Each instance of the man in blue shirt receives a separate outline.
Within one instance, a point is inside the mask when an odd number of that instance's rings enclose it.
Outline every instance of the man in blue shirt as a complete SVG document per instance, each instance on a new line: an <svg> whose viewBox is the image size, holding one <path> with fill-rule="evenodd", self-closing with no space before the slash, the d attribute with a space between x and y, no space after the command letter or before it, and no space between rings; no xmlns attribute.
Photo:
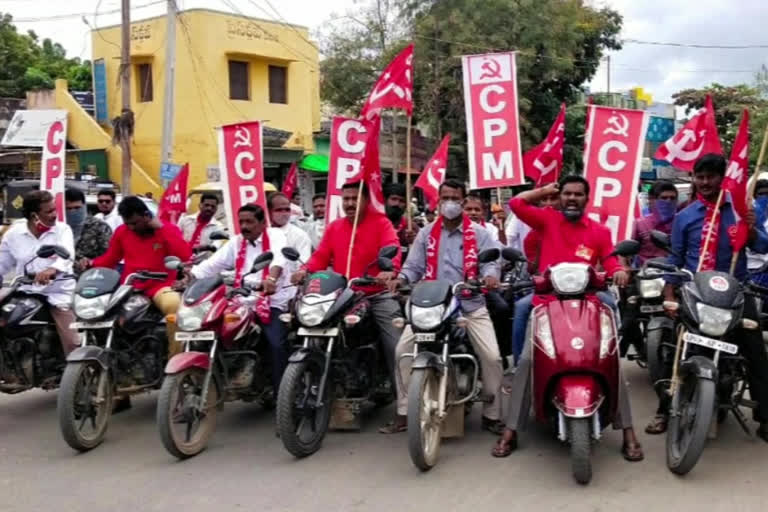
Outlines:
<svg viewBox="0 0 768 512"><path fill-rule="evenodd" d="M702 245L706 236L703 226L707 218L708 204L714 204L717 200L726 171L727 163L723 155L709 154L698 159L693 170L693 183L697 191L696 199L677 215L672 226L671 243L673 252L668 259L670 263L695 273L698 268ZM756 434L768 443L768 356L763 345L761 330L742 329L738 336L741 354L747 360L751 398L759 403L753 416L760 424ZM736 216L729 194L725 194L722 201L718 233L712 235L709 244L716 244L714 270L729 273L733 253L727 229L736 223ZM748 246L757 252L768 253L768 235L760 225L756 227L754 212L750 210L745 219L749 228ZM659 434L665 432L667 426L668 396L663 392L656 416L646 428L648 434ZM675 292L680 282L669 278L664 291L665 307L678 303ZM746 256L743 249L738 256L734 274L737 279L742 280L747 276ZM744 317L760 322L753 298L745 296ZM670 316L676 316L676 309L667 309Z"/></svg>

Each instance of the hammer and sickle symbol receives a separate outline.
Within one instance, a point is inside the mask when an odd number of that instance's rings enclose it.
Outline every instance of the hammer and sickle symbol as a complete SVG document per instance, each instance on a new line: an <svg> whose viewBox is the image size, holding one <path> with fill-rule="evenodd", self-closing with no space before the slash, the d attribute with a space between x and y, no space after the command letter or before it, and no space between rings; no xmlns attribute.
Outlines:
<svg viewBox="0 0 768 512"><path fill-rule="evenodd" d="M629 122L627 118L624 114L619 114L621 120L615 114L608 119L608 124L612 125L604 131L604 134L609 134L620 135L626 137L628 137Z"/></svg>
<svg viewBox="0 0 768 512"><path fill-rule="evenodd" d="M479 78L480 80L489 79L494 79L501 78L501 68L497 60L489 59L485 60L481 66L482 73Z"/></svg>
<svg viewBox="0 0 768 512"><path fill-rule="evenodd" d="M240 127L235 133L235 138L236 140L233 147L237 148L243 146L250 147L252 146L251 141L251 132L245 128Z"/></svg>

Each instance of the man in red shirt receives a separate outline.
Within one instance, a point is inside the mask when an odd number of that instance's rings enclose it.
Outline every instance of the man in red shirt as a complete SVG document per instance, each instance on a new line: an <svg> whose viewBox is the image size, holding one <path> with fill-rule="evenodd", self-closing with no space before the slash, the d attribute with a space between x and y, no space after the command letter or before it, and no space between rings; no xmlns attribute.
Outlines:
<svg viewBox="0 0 768 512"><path fill-rule="evenodd" d="M368 271L370 275L377 275L382 285L378 292L385 289L384 282L388 281L400 268L401 263L400 242L391 221L384 215L369 207L369 191L363 184L360 207L358 211L357 202L359 183L353 183L342 186L342 206L346 216L337 220L326 226L323 236L318 247L303 268L293 274L292 280L294 284L304 279L308 272L315 272L332 268L334 272L345 275L347 271L347 265L355 213L359 211L358 222L349 270L348 279L362 277L368 265L376 261L380 249L391 246L399 248L394 261L394 272L383 272L374 264ZM403 330L392 326L392 320L401 316L400 307L394 296L389 293L377 293L370 297L372 312L379 331L392 381L392 389L394 394L395 349Z"/></svg>
<svg viewBox="0 0 768 512"><path fill-rule="evenodd" d="M521 220L539 233L543 242L540 251L539 268L543 270L563 262L578 262L596 266L599 262L617 286L624 287L629 281L629 274L620 264L617 258L611 255L613 248L610 231L605 227L586 217L584 213L589 197L589 183L581 176L566 176L561 182L523 193L510 200L510 208ZM512 383L509 415L506 423L507 427L491 453L496 457L506 457L517 448L517 430L525 425L529 413L530 399L530 347L527 342ZM632 425L630 405L625 380L619 378L619 412L613 426L624 431L622 452L626 460L638 461L643 459L642 447L637 440ZM526 303L521 299L516 304L514 323L527 322L532 308L530 300ZM560 211L533 206L546 197L559 192ZM610 294L600 293L599 298L615 310L615 302Z"/></svg>

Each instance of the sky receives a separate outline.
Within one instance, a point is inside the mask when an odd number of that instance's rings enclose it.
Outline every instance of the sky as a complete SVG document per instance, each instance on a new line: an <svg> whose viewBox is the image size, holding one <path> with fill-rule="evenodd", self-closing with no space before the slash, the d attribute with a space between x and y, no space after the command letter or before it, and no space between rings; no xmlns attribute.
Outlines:
<svg viewBox="0 0 768 512"><path fill-rule="evenodd" d="M684 88L705 86L713 82L724 84L752 83L755 73L763 63L768 66L768 35L764 28L768 13L768 0L591 0L592 5L612 7L625 17L621 38L656 42L727 46L763 45L763 48L737 49L708 49L626 43L621 51L611 53L611 91L623 91L639 85L652 94L655 101L670 101L673 93ZM33 30L41 37L49 37L63 45L70 56L90 57L89 27L100 27L119 23L120 0L2 0L0 11L10 12L16 20L29 20L16 23L21 30ZM182 9L205 7L231 12L233 4L241 14L262 18L277 18L277 14L289 22L305 26L315 31L334 15L342 15L355 7L355 0L177 0ZM131 0L134 6L154 4L143 8L135 8L131 14L134 19L159 15L165 12L165 6L157 0ZM605 91L607 84L607 69L604 63L588 87L594 92ZM85 15L88 26L79 15L53 20L40 19L80 13Z"/></svg>

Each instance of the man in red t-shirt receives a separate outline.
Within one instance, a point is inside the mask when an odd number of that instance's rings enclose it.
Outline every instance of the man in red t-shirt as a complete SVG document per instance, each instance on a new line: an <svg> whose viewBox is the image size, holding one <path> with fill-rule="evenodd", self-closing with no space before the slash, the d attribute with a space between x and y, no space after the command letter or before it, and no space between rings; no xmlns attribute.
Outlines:
<svg viewBox="0 0 768 512"><path fill-rule="evenodd" d="M520 219L540 234L542 242L539 258L539 269L543 270L563 262L585 263L594 266L600 263L617 286L624 287L629 281L629 274L612 254L613 248L610 230L585 216L585 210L589 197L589 183L581 176L566 176L561 182L523 193L510 200L510 208ZM509 414L506 424L507 428L491 453L496 457L506 457L517 448L517 429L524 427L529 414L530 398L530 347L527 342L512 383ZM619 410L613 426L624 431L623 456L630 461L638 461L643 459L642 447L637 440L632 425L630 405L625 381L619 377ZM530 301L526 303L521 299L516 304L514 323L527 322L532 308ZM560 193L560 210L536 207L539 201L554 193ZM609 293L598 293L599 298L615 310L617 305Z"/></svg>

